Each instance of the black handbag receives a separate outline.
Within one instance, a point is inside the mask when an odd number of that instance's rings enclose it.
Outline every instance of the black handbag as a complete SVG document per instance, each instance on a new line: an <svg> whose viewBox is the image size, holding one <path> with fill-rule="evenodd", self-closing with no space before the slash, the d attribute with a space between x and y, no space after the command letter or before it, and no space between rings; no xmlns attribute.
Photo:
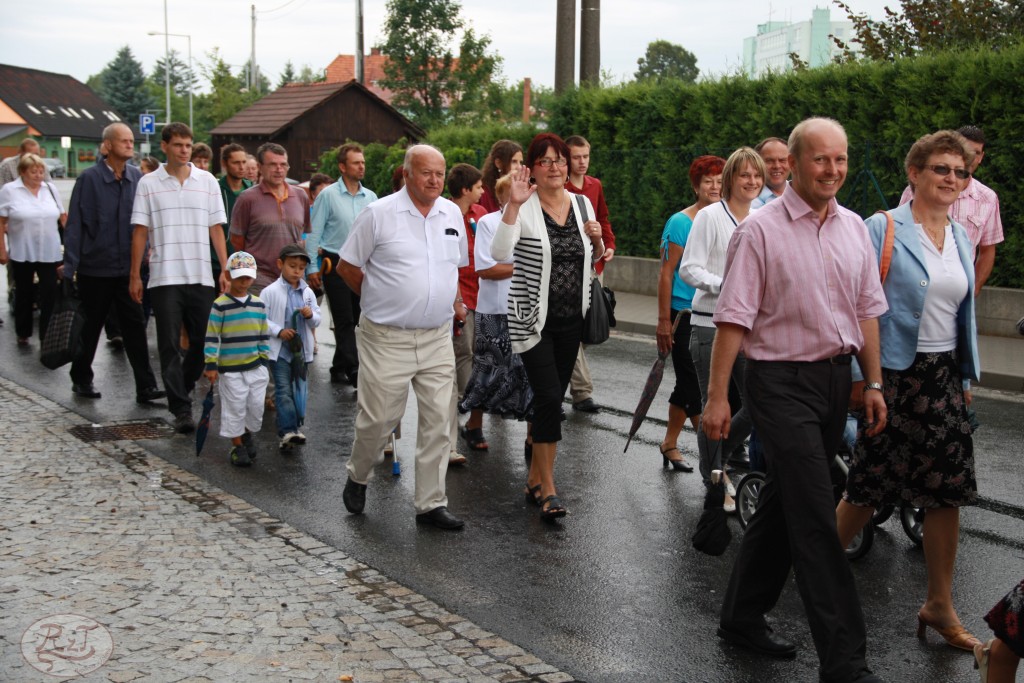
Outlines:
<svg viewBox="0 0 1024 683"><path fill-rule="evenodd" d="M49 369L53 370L73 361L80 351L82 334L85 322L85 317L81 302L69 277L65 277L57 294L57 299L43 338L40 353L40 362Z"/></svg>
<svg viewBox="0 0 1024 683"><path fill-rule="evenodd" d="M590 305L584 321L582 342L589 345L600 344L607 340L610 335L610 327L615 326L614 315L614 293L602 286L598 278L594 276L591 281L590 294ZM584 223L589 220L588 212L582 195L576 195L578 206Z"/></svg>

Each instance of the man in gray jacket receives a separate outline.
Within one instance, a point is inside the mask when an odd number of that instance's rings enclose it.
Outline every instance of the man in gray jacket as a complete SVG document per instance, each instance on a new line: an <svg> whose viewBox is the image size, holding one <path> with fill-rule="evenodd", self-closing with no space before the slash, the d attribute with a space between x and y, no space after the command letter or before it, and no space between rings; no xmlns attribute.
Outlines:
<svg viewBox="0 0 1024 683"><path fill-rule="evenodd" d="M165 392L159 389L149 360L147 338L142 307L129 296L129 276L133 227L131 221L133 203L141 171L127 163L134 155L134 140L131 128L123 123L114 123L104 128L103 139L109 152L101 162L84 171L76 182L71 198L65 235L63 275L67 278L77 275L78 289L85 315L81 352L71 365L72 392L83 398L100 398L101 394L94 388L92 364L100 334L111 307L115 308L124 341L124 347L134 374L137 402L143 404L165 396Z"/></svg>

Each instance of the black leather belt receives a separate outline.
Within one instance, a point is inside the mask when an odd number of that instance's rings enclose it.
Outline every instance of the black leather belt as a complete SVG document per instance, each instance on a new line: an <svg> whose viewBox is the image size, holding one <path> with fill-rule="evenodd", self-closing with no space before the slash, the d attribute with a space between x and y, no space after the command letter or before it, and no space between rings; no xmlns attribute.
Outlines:
<svg viewBox="0 0 1024 683"><path fill-rule="evenodd" d="M836 365L850 365L852 362L853 354L841 354L832 357L826 360L831 364Z"/></svg>

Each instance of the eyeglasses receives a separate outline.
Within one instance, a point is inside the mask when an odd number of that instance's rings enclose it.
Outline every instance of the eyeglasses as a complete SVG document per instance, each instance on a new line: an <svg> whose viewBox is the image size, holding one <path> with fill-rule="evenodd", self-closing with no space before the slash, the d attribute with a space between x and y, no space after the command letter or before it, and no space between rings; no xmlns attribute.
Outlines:
<svg viewBox="0 0 1024 683"><path fill-rule="evenodd" d="M944 177L953 172L956 177L961 180L965 180L972 176L969 171L965 169L955 169L949 166L943 165L930 165L925 167L939 176Z"/></svg>
<svg viewBox="0 0 1024 683"><path fill-rule="evenodd" d="M535 162L543 168L548 168L552 166L552 164L559 168L567 166L567 160L561 157L555 159L544 157L539 159Z"/></svg>

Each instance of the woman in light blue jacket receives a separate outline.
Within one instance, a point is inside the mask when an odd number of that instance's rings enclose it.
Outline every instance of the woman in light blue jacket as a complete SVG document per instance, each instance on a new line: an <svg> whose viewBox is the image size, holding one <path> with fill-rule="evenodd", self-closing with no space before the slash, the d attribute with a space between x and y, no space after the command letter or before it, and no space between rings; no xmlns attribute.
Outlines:
<svg viewBox="0 0 1024 683"><path fill-rule="evenodd" d="M859 434L844 496L837 511L840 542L846 547L871 516L875 506L902 501L927 509L923 543L928 575L927 597L918 614L918 637L924 637L926 626L935 629L951 646L970 651L980 642L963 627L952 604L952 585L959 530L959 508L977 501L973 446L967 408L971 400L970 381L980 377L975 318L973 248L963 228L949 217L949 210L970 177L968 171L973 155L962 136L952 131L940 131L917 140L906 157L905 165L915 200L892 211L893 233L891 260L883 286L890 309L879 320L884 385L864 385L862 391L883 390L888 412L888 424L875 438ZM866 221L880 264L885 263L887 217L879 212Z"/></svg>

